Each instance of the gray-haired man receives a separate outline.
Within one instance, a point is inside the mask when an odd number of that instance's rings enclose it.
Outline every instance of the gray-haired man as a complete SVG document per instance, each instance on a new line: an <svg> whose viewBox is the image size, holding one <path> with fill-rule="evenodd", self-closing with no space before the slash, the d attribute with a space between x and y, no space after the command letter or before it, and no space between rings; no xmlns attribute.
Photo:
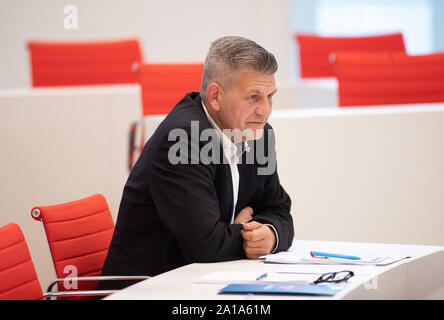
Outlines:
<svg viewBox="0 0 444 320"><path fill-rule="evenodd" d="M115 230L109 252L102 271L102 275L155 275L194 262L212 262L246 258L257 258L262 255L288 249L293 239L293 223L290 213L291 200L280 184L276 169L265 171L270 161L275 162L274 135L267 121L272 109L272 97L276 91L274 74L278 67L273 55L253 41L240 37L223 37L213 42L206 58L200 92L189 93L176 105L146 144L125 185ZM187 136L185 148L177 148L178 141L173 133L179 131ZM203 154L211 156L210 163L194 156ZM173 161L172 155L177 155L181 161ZM215 134L204 134L210 130Z"/></svg>

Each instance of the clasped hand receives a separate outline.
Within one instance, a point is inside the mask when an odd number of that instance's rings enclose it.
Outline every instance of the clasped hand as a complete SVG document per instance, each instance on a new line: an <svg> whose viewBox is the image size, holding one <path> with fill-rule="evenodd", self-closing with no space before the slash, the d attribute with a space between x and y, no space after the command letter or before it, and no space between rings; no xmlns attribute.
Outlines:
<svg viewBox="0 0 444 320"><path fill-rule="evenodd" d="M264 224L260 223L256 221L251 221L253 218L253 209L250 207L246 207L241 210L234 221L235 224L242 224L242 228L241 233L244 240L243 247L245 253L248 259L256 259L262 256L270 253L273 249L276 243L276 237L274 233L271 228Z"/></svg>

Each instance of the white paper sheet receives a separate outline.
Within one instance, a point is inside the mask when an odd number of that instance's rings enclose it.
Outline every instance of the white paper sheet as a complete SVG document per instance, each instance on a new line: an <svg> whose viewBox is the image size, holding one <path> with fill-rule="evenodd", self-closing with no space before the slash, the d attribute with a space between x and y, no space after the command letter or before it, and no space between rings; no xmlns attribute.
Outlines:
<svg viewBox="0 0 444 320"><path fill-rule="evenodd" d="M355 276L368 276L378 271L377 267L373 266L366 266L344 265L331 265L309 264L284 264L272 270L272 272L279 273L288 273L311 274L315 274L319 276L322 274L330 272L337 272L346 270L353 272Z"/></svg>
<svg viewBox="0 0 444 320"><path fill-rule="evenodd" d="M397 254L389 255L385 254L369 253L350 252L342 250L338 247L335 251L318 249L314 251L333 252L338 254L351 255L357 256L361 258L360 260L355 260L336 258L330 258L326 259L322 258L315 258L310 255L310 251L304 248L292 247L289 251L281 252L274 254L269 254L260 258L264 258L266 263L293 264L309 264L332 265L357 265L380 266L385 266L406 258L406 256Z"/></svg>
<svg viewBox="0 0 444 320"><path fill-rule="evenodd" d="M312 283L319 278L320 274L306 274L284 273L269 272L263 277L264 273L258 272L224 272L220 271L218 272L214 272L207 274L200 278L193 282L197 284L209 283L207 284L224 283L276 283L299 284L308 284Z"/></svg>

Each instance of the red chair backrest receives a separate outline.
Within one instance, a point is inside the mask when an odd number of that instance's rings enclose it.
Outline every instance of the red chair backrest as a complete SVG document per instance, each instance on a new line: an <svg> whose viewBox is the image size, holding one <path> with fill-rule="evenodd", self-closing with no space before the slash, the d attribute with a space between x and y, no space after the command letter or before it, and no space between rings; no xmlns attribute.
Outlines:
<svg viewBox="0 0 444 320"><path fill-rule="evenodd" d="M175 105L184 97L186 93L193 91L199 91L202 78L203 63L170 63L166 64L160 63L141 63L139 71L142 94L143 115L168 114Z"/></svg>
<svg viewBox="0 0 444 320"><path fill-rule="evenodd" d="M349 37L329 37L307 34L295 34L294 39L298 42L299 52L300 70L302 78L320 77L334 77L334 72L333 67L330 62L330 54L338 51L345 52L379 52L396 51L405 52L405 47L403 37L401 33L371 36Z"/></svg>
<svg viewBox="0 0 444 320"><path fill-rule="evenodd" d="M47 206L37 206L32 209L31 214L34 219L42 221L44 226L52 257L56 272L57 278L65 278L68 276L74 276L73 271L76 271L77 276L96 276L100 275L110 244L114 229L114 223L107 202L103 195L99 194L95 194L86 198L66 203ZM95 289L98 283L82 282L78 284L78 290L86 290ZM71 288L61 288L68 290Z"/></svg>
<svg viewBox="0 0 444 320"><path fill-rule="evenodd" d="M46 42L32 41L28 42L28 47L30 51L32 75L32 87L53 86L88 85L95 84L113 84L134 83L138 83L138 77L134 69L139 61L143 59L138 39L127 39L129 40L94 42Z"/></svg>
<svg viewBox="0 0 444 320"><path fill-rule="evenodd" d="M30 254L25 238L19 226L13 222L0 228L0 300L39 300L43 299L43 294L39 280L33 263Z"/></svg>
<svg viewBox="0 0 444 320"><path fill-rule="evenodd" d="M444 53L412 56L402 53L388 52L390 53L337 53L335 65L338 84L339 106L375 105L444 102Z"/></svg>

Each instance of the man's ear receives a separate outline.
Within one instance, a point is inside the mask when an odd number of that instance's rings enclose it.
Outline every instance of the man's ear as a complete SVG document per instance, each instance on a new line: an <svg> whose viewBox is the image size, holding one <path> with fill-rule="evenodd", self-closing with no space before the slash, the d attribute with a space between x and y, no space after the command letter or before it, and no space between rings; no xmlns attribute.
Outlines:
<svg viewBox="0 0 444 320"><path fill-rule="evenodd" d="M223 90L221 86L216 82L211 82L207 87L207 99L210 105L208 106L211 108L215 111L219 111L220 109L221 101L223 97Z"/></svg>

